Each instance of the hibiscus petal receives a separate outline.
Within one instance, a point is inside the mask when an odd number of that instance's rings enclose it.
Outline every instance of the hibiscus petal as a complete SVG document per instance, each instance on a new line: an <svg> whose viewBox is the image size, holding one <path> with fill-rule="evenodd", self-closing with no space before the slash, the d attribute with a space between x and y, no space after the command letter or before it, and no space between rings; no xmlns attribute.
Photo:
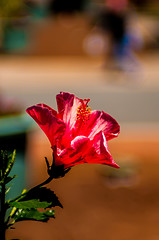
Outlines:
<svg viewBox="0 0 159 240"><path fill-rule="evenodd" d="M47 108L51 113L52 114L55 116L57 116L57 111L53 109L47 105L43 103L39 103L41 104L37 104L35 105L43 108Z"/></svg>
<svg viewBox="0 0 159 240"><path fill-rule="evenodd" d="M66 92L59 92L61 93L56 95L57 105L59 113L64 112L65 108L65 105L69 102L72 106L73 104L74 95Z"/></svg>
<svg viewBox="0 0 159 240"><path fill-rule="evenodd" d="M64 122L69 129L69 131L74 127L76 120L77 114L77 110L80 104L81 104L80 99L77 98L72 94L64 92L62 92L56 96L58 109L60 115L62 115L62 118Z"/></svg>
<svg viewBox="0 0 159 240"><path fill-rule="evenodd" d="M56 113L57 112L44 104L38 104L28 108L26 111L37 123L44 132L48 138L52 146L54 145L57 138L59 139L63 134L65 129L65 125L64 122L56 117L55 118Z"/></svg>
<svg viewBox="0 0 159 240"><path fill-rule="evenodd" d="M119 167L115 162L112 157L109 151L107 143L105 136L103 132L100 132L99 134L95 136L95 137L92 142L89 138L88 138L84 136L79 136L74 139L71 144L71 146L75 149L74 153L69 155L69 158L74 157L73 162L71 162L71 166L78 164L86 163L90 163L103 164L111 166L116 168L120 168Z"/></svg>
<svg viewBox="0 0 159 240"><path fill-rule="evenodd" d="M109 151L107 143L105 136L103 132L101 132L97 135L96 135L93 141L94 141L93 147L94 147L96 152L98 156L98 163L100 163L115 167L115 168L119 168L119 167L115 162L112 157Z"/></svg>
<svg viewBox="0 0 159 240"><path fill-rule="evenodd" d="M71 142L71 146L74 150L78 151L78 152L86 149L86 144L90 141L89 138L88 138L84 136L78 136Z"/></svg>
<svg viewBox="0 0 159 240"><path fill-rule="evenodd" d="M94 140L92 142L88 137L82 136L78 136L74 139L72 140L70 148L66 148L61 151L57 152L59 153L56 159L55 164L58 165L64 165L64 169L65 168L71 167L78 164L86 163L90 163L105 164L117 168L119 167L115 162L112 157L109 151L106 140L104 135L101 131L99 134L95 136Z"/></svg>
<svg viewBox="0 0 159 240"><path fill-rule="evenodd" d="M71 167L77 164L84 163L84 159L87 154L87 152L89 151L90 143L90 139L84 136L77 136L76 138L72 140L70 147L64 149L60 151L61 150L57 149L58 156L55 156L55 164L58 165L64 165L64 169L65 168Z"/></svg>
<svg viewBox="0 0 159 240"><path fill-rule="evenodd" d="M120 127L116 120L113 118L108 114L102 111L92 111L91 115L86 127L87 129L87 133L88 137L92 140L93 139L95 135L102 131L103 132L104 132L106 139L109 140L115 137L117 137L120 131Z"/></svg>

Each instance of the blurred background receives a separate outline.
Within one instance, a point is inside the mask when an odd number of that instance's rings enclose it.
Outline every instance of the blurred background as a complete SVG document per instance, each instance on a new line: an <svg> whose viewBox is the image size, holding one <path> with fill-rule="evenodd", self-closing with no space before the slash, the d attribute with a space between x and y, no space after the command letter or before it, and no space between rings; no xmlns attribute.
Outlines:
<svg viewBox="0 0 159 240"><path fill-rule="evenodd" d="M111 140L108 144L113 158L120 166L120 170L115 170L109 167L90 164L76 166L62 179L56 180L48 185L55 192L64 206L64 209L56 208L56 220L50 220L48 224L31 222L18 223L15 225L16 229L8 231L7 239L38 240L64 240L94 240L98 239L117 240L132 240L136 239L153 240L159 240L159 231L158 227L159 217L159 126L159 7L158 0L43 0L0 0L0 142L1 148L10 150L17 149L17 159L14 171L19 177L15 180L18 185L8 197L12 196L17 192L21 192L23 188L33 186L46 178L44 155L51 161L51 151L49 142L43 133L25 113L25 108L38 103L44 103L56 109L55 95L62 91L67 91L73 93L80 98L91 98L90 107L94 109L102 110L113 116L119 123L121 127L121 132L118 138Z"/></svg>

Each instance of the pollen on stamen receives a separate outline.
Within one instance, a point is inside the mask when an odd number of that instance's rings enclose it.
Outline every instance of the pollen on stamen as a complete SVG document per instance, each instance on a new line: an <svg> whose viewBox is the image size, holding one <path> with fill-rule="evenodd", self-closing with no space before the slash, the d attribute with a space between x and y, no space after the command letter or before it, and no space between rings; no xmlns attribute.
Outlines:
<svg viewBox="0 0 159 240"><path fill-rule="evenodd" d="M77 112L77 114L76 119L78 123L86 123L87 120L88 122L91 113L91 109L92 108L88 107L88 101L89 103L90 99L83 99L85 100L80 99L81 103L82 104L78 107Z"/></svg>

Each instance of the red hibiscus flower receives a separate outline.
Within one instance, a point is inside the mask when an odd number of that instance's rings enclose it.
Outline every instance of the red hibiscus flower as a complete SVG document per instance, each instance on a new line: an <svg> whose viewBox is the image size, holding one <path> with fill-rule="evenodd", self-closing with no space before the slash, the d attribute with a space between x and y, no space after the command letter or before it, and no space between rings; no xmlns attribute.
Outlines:
<svg viewBox="0 0 159 240"><path fill-rule="evenodd" d="M109 165L118 168L118 166L113 159L110 153L108 148L107 141L113 138L118 136L120 128L116 120L106 113L102 111L92 111L88 106L89 99L85 99L83 100L76 97L72 94L64 92L62 92L56 96L57 100L58 112L54 110L50 107L44 104L39 104L29 107L26 111L37 123L44 132L48 138L50 142L52 147L56 166L63 165L65 169L73 166L77 164L86 163L97 163Z"/></svg>

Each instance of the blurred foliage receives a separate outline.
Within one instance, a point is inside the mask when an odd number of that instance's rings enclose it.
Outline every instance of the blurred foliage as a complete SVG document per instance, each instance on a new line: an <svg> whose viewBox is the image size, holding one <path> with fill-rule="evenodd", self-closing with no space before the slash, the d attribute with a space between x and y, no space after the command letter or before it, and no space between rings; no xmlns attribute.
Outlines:
<svg viewBox="0 0 159 240"><path fill-rule="evenodd" d="M159 17L159 1L157 0L152 1L148 0L130 0L130 2L132 5L133 6L134 6L138 13L139 12L141 14L148 15L152 16Z"/></svg>
<svg viewBox="0 0 159 240"><path fill-rule="evenodd" d="M0 16L2 19L5 18L19 17L24 14L24 13L26 6L25 2L22 0L0 0Z"/></svg>

